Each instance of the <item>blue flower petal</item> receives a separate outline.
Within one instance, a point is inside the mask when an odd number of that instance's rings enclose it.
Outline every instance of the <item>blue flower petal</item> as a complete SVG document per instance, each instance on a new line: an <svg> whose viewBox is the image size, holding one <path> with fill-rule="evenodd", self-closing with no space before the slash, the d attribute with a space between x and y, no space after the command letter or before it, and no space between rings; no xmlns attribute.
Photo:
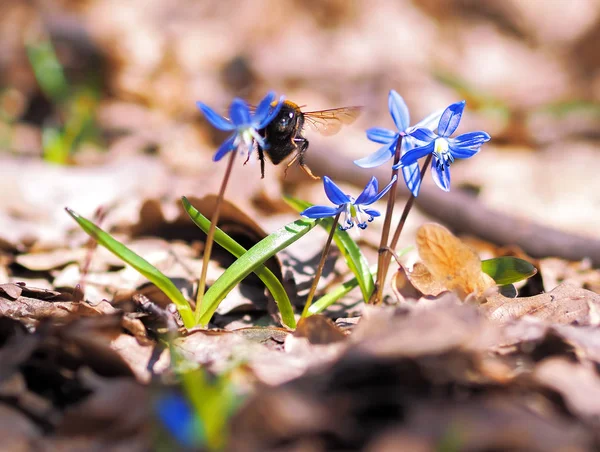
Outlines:
<svg viewBox="0 0 600 452"><path fill-rule="evenodd" d="M379 143L384 144L388 144L392 140L393 140L399 136L399 134L388 129L376 127L367 129L366 133L369 140Z"/></svg>
<svg viewBox="0 0 600 452"><path fill-rule="evenodd" d="M417 162L413 164L401 168L404 180L410 192L416 197L418 196L421 185L420 168Z"/></svg>
<svg viewBox="0 0 600 452"><path fill-rule="evenodd" d="M366 213L366 214L371 216L372 217L377 217L381 216L381 214L378 210L366 208L362 210Z"/></svg>
<svg viewBox="0 0 600 452"><path fill-rule="evenodd" d="M156 401L155 406L156 411L159 417L167 429L175 438L180 444L191 448L198 445L202 432L197 429L202 426L197 420L193 411L187 400L178 394L168 394L161 397Z"/></svg>
<svg viewBox="0 0 600 452"><path fill-rule="evenodd" d="M344 194L338 186L328 177L324 175L323 180L324 188L326 195L331 202L336 205L340 205L352 202L348 195Z"/></svg>
<svg viewBox="0 0 600 452"><path fill-rule="evenodd" d="M338 214L341 208L339 208L328 206L322 206L318 205L316 206L312 206L304 210L300 215L310 218L315 219L321 218L332 217Z"/></svg>
<svg viewBox="0 0 600 452"><path fill-rule="evenodd" d="M369 199L376 197L378 192L378 182L376 178L372 177L363 190L354 202L355 205L368 204Z"/></svg>
<svg viewBox="0 0 600 452"><path fill-rule="evenodd" d="M466 103L463 99L463 101L457 102L451 105L445 110L440 119L438 127L438 135L442 137L449 137L457 128L460 122L462 115Z"/></svg>
<svg viewBox="0 0 600 452"><path fill-rule="evenodd" d="M376 195L365 202L362 203L362 205L370 205L374 203L380 199L390 190L397 180L397 176L395 174L394 176L388 185L383 189ZM356 205L359 202L355 202Z"/></svg>
<svg viewBox="0 0 600 452"><path fill-rule="evenodd" d="M418 162L401 168L403 177L408 188L415 197L418 196L421 184L420 171ZM403 138L401 151L401 155L405 155L409 151L417 147L417 141L412 136L408 135Z"/></svg>
<svg viewBox="0 0 600 452"><path fill-rule="evenodd" d="M390 113L397 128L399 132L404 132L408 128L410 124L410 120L409 111L407 106L403 99L395 90L391 90L388 97L388 105Z"/></svg>
<svg viewBox="0 0 600 452"><path fill-rule="evenodd" d="M423 142L428 143L436 139L437 135L430 130L425 128L419 128L409 133L411 134L409 135L415 138L415 139Z"/></svg>
<svg viewBox="0 0 600 452"><path fill-rule="evenodd" d="M433 131L437 128L442 115L445 109L440 109L437 111L432 113L407 130L407 134L408 133L413 130L420 128L425 128Z"/></svg>
<svg viewBox="0 0 600 452"><path fill-rule="evenodd" d="M395 140L380 148L379 150L372 154L364 158L353 161L358 166L364 168L373 168L379 166L383 164L393 157L397 140Z"/></svg>
<svg viewBox="0 0 600 452"><path fill-rule="evenodd" d="M451 155L455 158L459 158L464 159L469 158L473 156L479 152L481 146L473 147L466 147L458 146L449 143L449 148Z"/></svg>
<svg viewBox="0 0 600 452"><path fill-rule="evenodd" d="M261 119L256 128L260 130L266 127L277 115L281 109L283 105L285 97L281 96L277 104L269 110L267 116L263 119Z"/></svg>
<svg viewBox="0 0 600 452"><path fill-rule="evenodd" d="M433 141L424 146L417 147L407 152L402 156L398 165L393 166L394 169L397 169L398 167L402 167L411 165L415 163L421 158L425 156L434 151L434 145L435 141Z"/></svg>
<svg viewBox="0 0 600 452"><path fill-rule="evenodd" d="M201 111L204 115L208 122L212 124L216 128L225 131L230 131L235 129L235 126L225 118L220 115L213 110L205 104L201 102L197 102L196 105Z"/></svg>
<svg viewBox="0 0 600 452"><path fill-rule="evenodd" d="M437 165L437 159L434 158L432 162L432 174L434 182L443 190L447 192L450 190L450 171L448 165L444 165L443 169L440 169Z"/></svg>
<svg viewBox="0 0 600 452"><path fill-rule="evenodd" d="M224 141L213 156L213 161L218 161L223 158L223 156L229 152L234 149L234 143L236 136L236 134L232 134L231 136Z"/></svg>
<svg viewBox="0 0 600 452"><path fill-rule="evenodd" d="M250 125L251 121L251 116L250 111L248 105L244 100L239 98L235 98L231 103L229 112L231 120L235 126L239 127L242 126L246 126Z"/></svg>
<svg viewBox="0 0 600 452"><path fill-rule="evenodd" d="M275 98L275 94L272 90L263 98L256 108L253 118L253 124L259 124L262 120L266 119L271 109L271 104Z"/></svg>
<svg viewBox="0 0 600 452"><path fill-rule="evenodd" d="M459 135L458 137L448 139L449 144L460 147L478 147L490 140L491 137L486 132L482 131L478 131L474 132L471 132Z"/></svg>

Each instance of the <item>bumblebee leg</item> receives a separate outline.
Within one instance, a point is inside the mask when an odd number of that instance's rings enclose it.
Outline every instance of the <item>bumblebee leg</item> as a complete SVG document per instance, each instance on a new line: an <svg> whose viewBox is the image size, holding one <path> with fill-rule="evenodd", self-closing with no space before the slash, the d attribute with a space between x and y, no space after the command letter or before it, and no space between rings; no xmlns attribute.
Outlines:
<svg viewBox="0 0 600 452"><path fill-rule="evenodd" d="M286 168L284 172L284 177L288 176L287 175L287 172L290 166L299 159L300 155L300 154L298 151L286 166Z"/></svg>
<svg viewBox="0 0 600 452"><path fill-rule="evenodd" d="M261 179L264 179L264 175L265 163L264 153L260 146L257 147L257 148L259 160L260 161L261 173Z"/></svg>
<svg viewBox="0 0 600 452"><path fill-rule="evenodd" d="M295 141L300 143L300 149L297 154L296 157L301 168L308 176L315 180L321 179L319 177L314 175L310 169L306 164L304 158L305 153L308 148L309 142L304 138L296 138Z"/></svg>

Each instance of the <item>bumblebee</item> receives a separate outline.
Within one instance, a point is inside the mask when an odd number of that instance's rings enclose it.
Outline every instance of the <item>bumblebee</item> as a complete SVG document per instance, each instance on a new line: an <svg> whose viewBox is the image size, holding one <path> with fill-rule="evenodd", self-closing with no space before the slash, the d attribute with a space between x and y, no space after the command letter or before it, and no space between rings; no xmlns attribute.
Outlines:
<svg viewBox="0 0 600 452"><path fill-rule="evenodd" d="M304 126L307 125L323 135L328 136L336 134L344 125L353 123L361 111L361 107L348 107L317 111L303 112L298 105L286 99L277 115L265 128L257 131L265 140L267 147L263 148L258 144L258 154L261 165L261 178L264 178L265 153L273 164L277 165L295 152L294 156L287 165L286 172L293 163L297 161L303 171L313 179L318 179L306 164L304 160L304 155L308 148L309 142L303 135Z"/></svg>

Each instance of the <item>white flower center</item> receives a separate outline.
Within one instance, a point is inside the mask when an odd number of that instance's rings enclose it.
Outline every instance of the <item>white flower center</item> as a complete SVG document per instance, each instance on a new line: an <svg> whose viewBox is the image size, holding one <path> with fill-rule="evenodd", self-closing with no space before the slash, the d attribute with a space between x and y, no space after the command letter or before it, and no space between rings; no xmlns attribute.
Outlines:
<svg viewBox="0 0 600 452"><path fill-rule="evenodd" d="M443 138L436 138L434 145L434 151L433 153L436 160L435 164L442 169L446 166L448 166L455 160L451 153L449 149L449 144L447 140Z"/></svg>

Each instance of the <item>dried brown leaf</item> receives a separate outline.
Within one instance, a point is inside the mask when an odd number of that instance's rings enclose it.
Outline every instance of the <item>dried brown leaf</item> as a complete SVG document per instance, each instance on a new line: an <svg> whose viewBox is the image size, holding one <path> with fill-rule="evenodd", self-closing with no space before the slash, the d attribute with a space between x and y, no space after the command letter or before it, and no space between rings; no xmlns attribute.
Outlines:
<svg viewBox="0 0 600 452"><path fill-rule="evenodd" d="M594 325L597 320L597 314L600 307L600 295L585 289L582 289L567 283L563 283L550 292L531 297L509 298L496 294L488 298L488 302L481 306L482 310L492 319L504 322L520 318L527 315L532 316L551 322L562 324Z"/></svg>
<svg viewBox="0 0 600 452"><path fill-rule="evenodd" d="M418 229L416 239L419 254L425 266L430 273L431 277L425 273L420 275L421 280L429 282L424 288L435 288L430 278L442 285L447 289L455 291L463 299L470 294L481 295L489 288L495 286L495 282L481 271L481 261L478 255L447 229L437 223L426 223Z"/></svg>
<svg viewBox="0 0 600 452"><path fill-rule="evenodd" d="M405 271L409 282L421 293L424 295L429 295L436 296L446 290L448 290L445 284L441 281L435 278L425 265L422 263L416 263L413 267L412 271Z"/></svg>
<svg viewBox="0 0 600 452"><path fill-rule="evenodd" d="M322 315L312 315L312 316L299 320L294 336L306 338L311 344L318 345L323 345L343 341L346 337L342 330L328 318Z"/></svg>
<svg viewBox="0 0 600 452"><path fill-rule="evenodd" d="M534 372L534 377L538 382L555 390L562 395L570 409L577 415L597 423L600 418L600 377L591 362L575 363L559 357L545 360L537 366Z"/></svg>

